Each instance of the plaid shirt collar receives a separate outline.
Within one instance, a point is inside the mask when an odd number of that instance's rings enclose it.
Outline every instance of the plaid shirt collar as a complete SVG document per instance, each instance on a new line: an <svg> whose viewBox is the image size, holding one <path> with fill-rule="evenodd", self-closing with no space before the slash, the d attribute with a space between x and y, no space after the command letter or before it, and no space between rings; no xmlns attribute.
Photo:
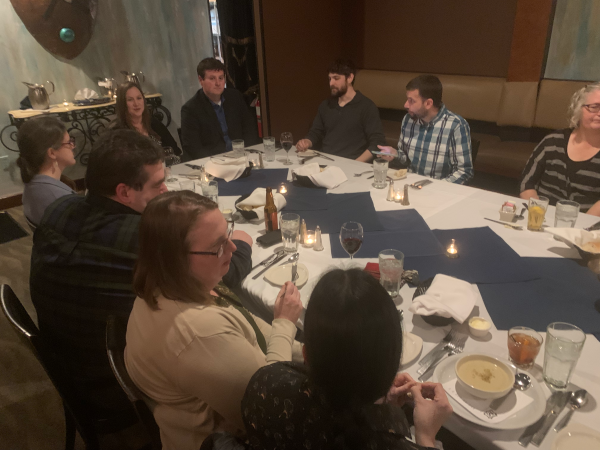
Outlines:
<svg viewBox="0 0 600 450"><path fill-rule="evenodd" d="M438 122L446 113L447 109L443 103L438 113L430 122L426 122L419 118L417 122L418 122L419 126L427 128L435 126L436 122Z"/></svg>
<svg viewBox="0 0 600 450"><path fill-rule="evenodd" d="M110 213L117 214L131 214L140 215L142 214L125 205L110 198L89 192L86 196L86 202L91 205L102 209Z"/></svg>

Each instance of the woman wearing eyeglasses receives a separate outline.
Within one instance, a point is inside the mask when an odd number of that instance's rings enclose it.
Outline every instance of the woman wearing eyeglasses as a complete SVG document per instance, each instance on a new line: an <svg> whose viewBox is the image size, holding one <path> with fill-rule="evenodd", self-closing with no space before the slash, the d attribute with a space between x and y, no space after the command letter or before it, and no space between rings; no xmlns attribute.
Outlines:
<svg viewBox="0 0 600 450"><path fill-rule="evenodd" d="M257 318L244 309L236 295L225 287L221 280L228 271L235 245L232 241L233 224L228 224L212 200L189 191L163 193L148 203L141 220L139 257L134 274L134 290L137 295L128 323L125 359L128 372L135 383L155 404L152 411L160 428L163 449L198 450L206 437L214 431L227 431L235 433L243 429L241 401L250 378L261 367L276 361L302 361L300 344L294 341L296 330L295 324L302 309L299 292L291 282L283 286L276 301L272 326Z"/></svg>
<svg viewBox="0 0 600 450"><path fill-rule="evenodd" d="M76 163L73 151L75 144L74 138L70 137L63 123L54 117L42 117L28 120L20 128L18 132L17 141L19 152L17 163L20 169L22 181L25 185L22 199L25 217L35 226L39 224L46 209L54 200L66 195L75 194L73 181L62 175L64 169Z"/></svg>
<svg viewBox="0 0 600 450"><path fill-rule="evenodd" d="M555 131L544 138L536 148L525 166L520 183L521 199L537 198L541 195L547 197L553 205L560 200L570 200L579 203L582 211L600 217L600 81L583 87L573 95L569 111L569 128Z"/></svg>

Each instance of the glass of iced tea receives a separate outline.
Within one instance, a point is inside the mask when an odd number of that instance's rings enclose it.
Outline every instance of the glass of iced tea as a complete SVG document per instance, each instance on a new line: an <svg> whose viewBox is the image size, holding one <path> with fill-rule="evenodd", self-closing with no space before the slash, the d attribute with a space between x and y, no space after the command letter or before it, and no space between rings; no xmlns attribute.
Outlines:
<svg viewBox="0 0 600 450"><path fill-rule="evenodd" d="M549 204L549 199L545 197L541 196L537 198L530 197L528 205L528 218L527 229L531 231L542 231L542 227L544 220L546 211Z"/></svg>
<svg viewBox="0 0 600 450"><path fill-rule="evenodd" d="M513 327L508 332L508 347L510 360L521 369L528 369L532 367L541 347L543 340L542 336L534 330L526 327Z"/></svg>

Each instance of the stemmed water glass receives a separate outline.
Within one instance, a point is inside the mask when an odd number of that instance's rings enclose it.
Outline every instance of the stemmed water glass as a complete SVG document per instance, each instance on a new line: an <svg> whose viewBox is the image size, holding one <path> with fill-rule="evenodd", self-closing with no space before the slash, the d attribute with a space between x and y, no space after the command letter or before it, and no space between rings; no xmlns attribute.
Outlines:
<svg viewBox="0 0 600 450"><path fill-rule="evenodd" d="M291 132L284 132L281 134L280 141L282 146L285 151L286 151L287 155L287 160L282 164L285 165L292 165L292 163L290 159L289 158L289 152L293 144L293 137Z"/></svg>
<svg viewBox="0 0 600 450"><path fill-rule="evenodd" d="M163 147L163 151L165 159L164 160L166 177L165 182L172 182L177 181L177 178L172 175L171 170L171 166L181 163L179 156L175 155L172 147Z"/></svg>
<svg viewBox="0 0 600 450"><path fill-rule="evenodd" d="M363 242L363 228L361 224L356 222L347 222L342 225L340 233L340 242L345 251L349 254L351 260L353 259L353 255L358 252Z"/></svg>

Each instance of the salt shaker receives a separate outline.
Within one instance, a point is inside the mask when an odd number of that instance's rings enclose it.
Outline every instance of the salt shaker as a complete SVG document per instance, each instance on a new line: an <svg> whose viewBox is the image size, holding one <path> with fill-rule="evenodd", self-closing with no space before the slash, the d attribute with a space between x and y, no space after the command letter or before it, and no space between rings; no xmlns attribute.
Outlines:
<svg viewBox="0 0 600 450"><path fill-rule="evenodd" d="M391 202L395 201L394 195L395 197L394 184L394 180L390 181L389 187L386 199L387 201L391 201Z"/></svg>
<svg viewBox="0 0 600 450"><path fill-rule="evenodd" d="M258 154L259 154L259 169L264 169L263 155L260 151Z"/></svg>
<svg viewBox="0 0 600 450"><path fill-rule="evenodd" d="M316 251L320 251L324 250L324 248L322 244L322 241L321 230L319 226L316 227L315 236L315 243L312 248Z"/></svg>
<svg viewBox="0 0 600 450"><path fill-rule="evenodd" d="M409 185L405 183L404 188L404 196L401 204L404 206L406 206L410 205L409 200L408 193L408 189Z"/></svg>
<svg viewBox="0 0 600 450"><path fill-rule="evenodd" d="M306 223L304 219L303 218L301 224L300 229L300 233L299 242L301 245L305 243L307 232L307 228Z"/></svg>

